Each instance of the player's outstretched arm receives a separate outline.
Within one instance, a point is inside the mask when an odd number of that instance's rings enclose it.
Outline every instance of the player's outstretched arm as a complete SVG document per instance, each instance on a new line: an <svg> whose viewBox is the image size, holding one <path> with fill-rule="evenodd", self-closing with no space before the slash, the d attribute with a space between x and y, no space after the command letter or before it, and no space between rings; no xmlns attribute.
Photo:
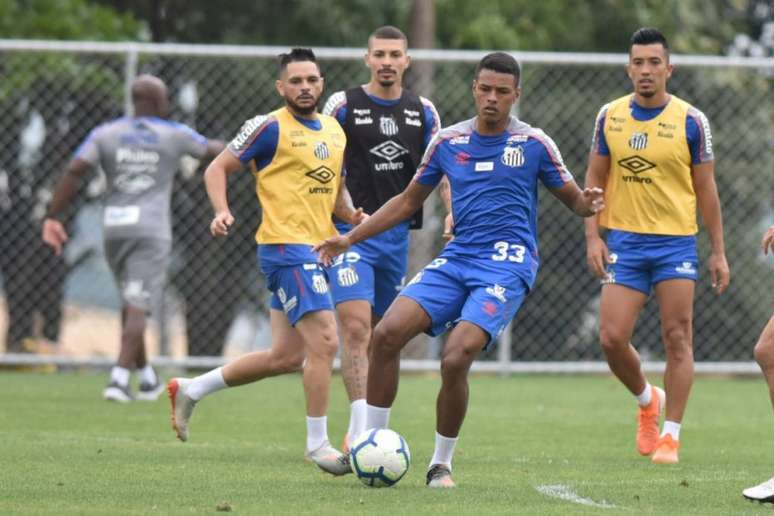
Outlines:
<svg viewBox="0 0 774 516"><path fill-rule="evenodd" d="M344 235L338 235L325 240L314 246L313 251L318 253L320 262L326 265L330 265L335 257L344 252L352 245L384 231L411 217L422 205L424 201L434 188L412 181L404 191L392 198L366 220Z"/></svg>
<svg viewBox="0 0 774 516"><path fill-rule="evenodd" d="M70 163L57 184L42 227L42 238L45 243L53 248L56 255L60 255L63 247L69 237L63 224L58 218L69 205L83 178L93 167L89 162L75 157Z"/></svg>
<svg viewBox="0 0 774 516"><path fill-rule="evenodd" d="M582 217L592 217L604 209L604 191L598 187L587 187L581 190L574 181L570 181L562 186L557 188L550 189L553 195L575 213Z"/></svg>
<svg viewBox="0 0 774 516"><path fill-rule="evenodd" d="M225 149L226 145L224 141L217 139L208 139L205 154L202 159L205 161L208 161L216 157Z"/></svg>
<svg viewBox="0 0 774 516"><path fill-rule="evenodd" d="M723 293L729 285L730 277L730 270L725 254L721 207L714 175L714 161L692 165L692 179L698 207L701 213L704 224L709 234L711 245L711 253L708 263L711 275L713 289L719 294Z"/></svg>
<svg viewBox="0 0 774 516"><path fill-rule="evenodd" d="M229 208L226 191L227 181L227 174L242 168L241 162L226 148L212 161L205 171L204 176L205 186L215 215L210 225L210 231L213 236L227 236L229 227L235 222Z"/></svg>

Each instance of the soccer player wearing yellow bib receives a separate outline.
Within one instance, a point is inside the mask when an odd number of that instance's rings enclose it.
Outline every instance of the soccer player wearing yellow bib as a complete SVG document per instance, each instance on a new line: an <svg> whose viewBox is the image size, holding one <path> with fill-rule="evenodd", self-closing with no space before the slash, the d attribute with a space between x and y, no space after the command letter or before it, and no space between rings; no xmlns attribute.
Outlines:
<svg viewBox="0 0 774 516"><path fill-rule="evenodd" d="M356 225L365 217L361 209L355 210L341 176L346 137L335 118L317 114L317 105L323 89L323 80L312 50L298 48L280 56L280 75L275 87L286 106L269 114L249 119L226 149L215 159L205 172L205 183L215 214L209 229L214 236L227 236L234 221L226 196L226 175L248 165L255 171L257 195L264 212L256 237L261 268L273 293L271 305L272 346L270 350L247 354L228 364L192 379L176 378L169 382L168 390L172 405L173 428L182 442L188 439L188 423L195 404L205 396L222 389L250 383L269 377L302 370L307 412L307 430L306 457L331 474L340 475L350 472L348 457L331 446L327 434L327 413L332 365L339 341L326 274L312 251L312 244L337 234L331 215Z"/></svg>
<svg viewBox="0 0 774 516"><path fill-rule="evenodd" d="M611 370L637 399L639 407L636 443L639 453L658 463L678 463L679 432L693 380L692 326L694 289L698 274L696 207L700 210L711 241L712 252L708 262L713 287L718 295L727 288L730 274L725 255L721 211L714 175L714 159L709 124L702 112L667 92L666 84L673 71L666 39L656 28L641 28L631 38L627 70L635 92L603 106L597 118L585 186L604 188L606 209L598 216L586 219L587 259L592 272L602 280L600 315L600 342ZM638 316L653 289L659 304L662 336L666 353L666 367L663 390L650 384L642 372L639 356L630 341ZM600 238L599 225L607 229L607 244ZM665 411L665 421L660 435L658 428L660 416Z"/></svg>

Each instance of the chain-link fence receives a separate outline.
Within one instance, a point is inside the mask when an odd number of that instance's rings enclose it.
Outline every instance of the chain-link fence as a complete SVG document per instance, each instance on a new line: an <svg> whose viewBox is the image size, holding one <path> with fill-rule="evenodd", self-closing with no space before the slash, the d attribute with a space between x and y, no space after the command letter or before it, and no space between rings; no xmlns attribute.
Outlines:
<svg viewBox="0 0 774 516"><path fill-rule="evenodd" d="M100 195L105 185L98 172L84 183L67 221L71 236L62 258L56 257L40 242L40 225L52 188L78 144L94 126L126 111L128 84L139 73L155 73L169 84L173 102L172 116L210 137L230 139L245 119L280 107L274 87L277 48L0 41L0 211L0 273L3 295L0 310L0 339L8 352L30 350L66 357L114 357L119 341L118 293L104 260L100 230ZM706 272L697 286L695 313L695 355L700 362L749 361L757 335L774 310L774 264L763 260L757 244L765 227L774 222L774 168L768 160L774 146L773 59L675 56L676 69L669 89L706 112L713 128L718 185L723 208L727 254L732 270L731 288L719 298L712 294ZM269 344L266 310L268 293L255 262L253 234L261 217L250 174L234 174L228 191L238 223L228 240L214 240L207 235L211 213L201 178L203 164L183 160L173 193L174 247L164 310L148 333L151 354L175 357L234 355ZM543 190L540 212L541 271L536 285L498 350L482 359L506 362L594 362L602 359L597 339L598 285L586 268L582 222ZM631 89L623 68L626 55L514 53L524 66L519 117L552 135L577 179L582 182L594 118L600 106ZM471 117L474 111L470 88L474 67L483 52L414 51L407 84L423 85L423 93L434 101L444 126ZM326 80L326 95L368 80L360 49L316 49ZM411 275L440 249L440 205L436 201L426 213L425 229L412 237ZM657 361L663 356L656 303L650 302L641 317L633 340L642 354ZM431 339L411 348L414 358L436 358L442 341ZM699 236L700 258L708 257L708 240L704 231Z"/></svg>

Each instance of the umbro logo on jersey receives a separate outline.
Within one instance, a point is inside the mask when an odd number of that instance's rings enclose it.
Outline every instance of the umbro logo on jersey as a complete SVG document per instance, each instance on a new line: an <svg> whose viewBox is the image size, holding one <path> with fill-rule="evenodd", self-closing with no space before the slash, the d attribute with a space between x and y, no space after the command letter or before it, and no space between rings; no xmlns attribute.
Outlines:
<svg viewBox="0 0 774 516"><path fill-rule="evenodd" d="M682 274L685 274L695 276L697 271L696 270L691 262L682 262L682 265L675 268L676 271Z"/></svg>
<svg viewBox="0 0 774 516"><path fill-rule="evenodd" d="M370 149L370 152L375 155L386 160L391 161L405 154L410 153L407 149L392 140L388 140Z"/></svg>
<svg viewBox="0 0 774 516"><path fill-rule="evenodd" d="M645 171L656 167L655 164L638 155L634 155L623 159L619 161L617 164L635 174L638 174Z"/></svg>
<svg viewBox="0 0 774 516"><path fill-rule="evenodd" d="M310 177L323 184L327 184L329 182L335 177L335 173L325 166L321 166L305 174L306 176Z"/></svg>
<svg viewBox="0 0 774 516"><path fill-rule="evenodd" d="M648 133L633 133L631 137L628 142L630 147L635 150L641 150L646 148L648 143Z"/></svg>
<svg viewBox="0 0 774 516"><path fill-rule="evenodd" d="M455 162L459 165L466 165L469 161L471 157L470 154L463 152L458 152L455 156Z"/></svg>
<svg viewBox="0 0 774 516"><path fill-rule="evenodd" d="M314 152L314 156L321 160L325 160L330 157L330 153L328 148L325 142L320 142L315 145Z"/></svg>
<svg viewBox="0 0 774 516"><path fill-rule="evenodd" d="M517 167L521 167L525 163L524 152L522 146L517 146L515 147L505 147L503 150L503 154L501 160L502 163L507 166L516 168Z"/></svg>
<svg viewBox="0 0 774 516"><path fill-rule="evenodd" d="M496 298L503 303L507 303L507 298L505 297L506 289L498 284L494 284L493 286L486 289L486 292Z"/></svg>
<svg viewBox="0 0 774 516"><path fill-rule="evenodd" d="M382 115L379 122L379 129L381 133L387 136L392 136L397 134L399 130L398 126L394 118L390 116L386 117Z"/></svg>
<svg viewBox="0 0 774 516"><path fill-rule="evenodd" d="M460 145L469 144L470 139L470 135L465 135L463 136L456 136L450 139L449 142L450 145Z"/></svg>

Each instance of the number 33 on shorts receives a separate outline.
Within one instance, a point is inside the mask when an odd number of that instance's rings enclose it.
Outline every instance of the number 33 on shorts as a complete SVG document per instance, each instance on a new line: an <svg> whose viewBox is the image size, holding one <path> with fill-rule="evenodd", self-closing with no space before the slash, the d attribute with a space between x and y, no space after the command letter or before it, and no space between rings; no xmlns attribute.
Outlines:
<svg viewBox="0 0 774 516"><path fill-rule="evenodd" d="M520 263L524 262L526 250L524 246L517 244L511 244L505 241L501 241L494 244L494 248L498 253L491 255L491 259L495 261L507 261Z"/></svg>

